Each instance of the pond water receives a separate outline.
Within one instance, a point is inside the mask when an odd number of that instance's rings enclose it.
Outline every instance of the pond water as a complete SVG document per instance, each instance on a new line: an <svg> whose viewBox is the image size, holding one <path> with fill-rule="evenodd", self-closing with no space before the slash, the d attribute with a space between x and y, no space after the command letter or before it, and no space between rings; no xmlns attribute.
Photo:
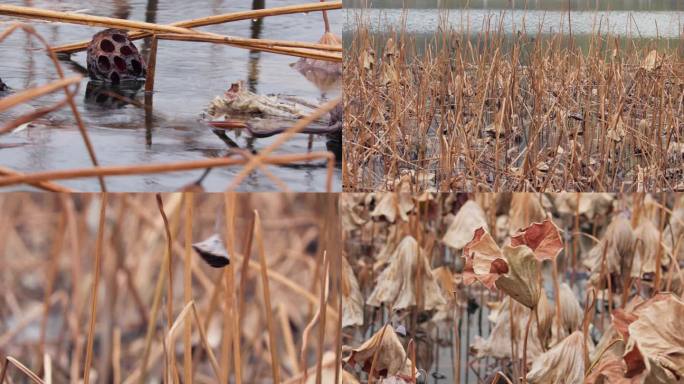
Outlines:
<svg viewBox="0 0 684 384"><path fill-rule="evenodd" d="M534 36L539 31L545 34L570 32L570 26L574 35L587 35L599 31L603 34L609 33L613 35L630 36L637 38L664 38L668 39L679 38L684 32L684 11L616 10L581 10L573 9L569 19L567 10L551 10L530 8L526 9L500 7L502 8L477 8L440 10L432 8L428 9L411 9L406 12L405 25L407 33L432 33L444 17L448 18L449 23L456 30L476 34L487 29L496 30L501 22L504 33L515 33L523 30ZM353 27L359 14L367 18L373 31L381 32L391 27L395 30L402 24L403 9L350 9L346 11L345 31Z"/></svg>
<svg viewBox="0 0 684 384"><path fill-rule="evenodd" d="M340 94L339 86L324 92L289 65L299 58L206 43L161 41L158 49L153 108L147 112L139 105L115 105L111 100L105 107L85 95L90 86L96 95L99 91L84 77L76 99L101 165L131 165L196 160L226 155L229 147L198 119L213 98L224 93L231 83L242 81L254 92L261 94L288 94L317 103L334 98ZM32 127L0 137L0 165L22 172L30 172L89 167L91 162L68 107L51 114ZM126 0L104 1L69 0L57 2L46 0L33 1L3 0L5 3L166 24L182 20L256 8L300 4L299 0L241 1ZM16 32L0 44L0 77L13 91L41 85L57 78L54 68L39 43L22 32ZM317 42L325 30L320 12L269 17L261 20L247 20L199 28L204 31L233 36L298 41ZM107 178L108 189L115 191L171 191L198 179L204 171L198 171ZM316 161L305 165L268 168L295 191L321 191L325 189L326 167L324 162ZM57 45L86 40L102 28L56 23L32 23L38 32L52 44ZM296 154L326 150L326 137L300 134L280 148L275 154ZM223 191L241 167L213 169L202 185L209 191ZM244 133L230 132L227 136L241 148L258 152L276 140L277 136L255 139ZM33 109L52 104L64 96L56 93L0 114L0 123ZM239 190L274 190L277 186L262 174L256 171L242 183ZM85 51L71 56L71 62L61 61L67 75L81 74L86 64ZM86 191L99 190L97 179L77 179L59 182L65 186ZM331 11L329 15L332 31L340 35L343 19L341 11ZM136 40L136 44L146 58L149 50L149 40ZM335 167L333 189L340 190L341 168ZM0 32L14 20L0 15ZM129 95L144 103L144 90Z"/></svg>

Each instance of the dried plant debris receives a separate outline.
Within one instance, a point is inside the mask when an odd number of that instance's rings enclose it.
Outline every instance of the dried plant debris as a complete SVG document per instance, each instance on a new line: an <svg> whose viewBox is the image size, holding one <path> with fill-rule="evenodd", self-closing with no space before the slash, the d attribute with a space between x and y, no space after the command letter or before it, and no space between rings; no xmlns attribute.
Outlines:
<svg viewBox="0 0 684 384"><path fill-rule="evenodd" d="M215 268L220 268L224 267L230 263L230 259L222 241L218 234L214 234L201 242L192 245L193 249L199 254L206 263Z"/></svg>
<svg viewBox="0 0 684 384"><path fill-rule="evenodd" d="M684 223L679 221L684 199L678 194L649 195L645 194L449 194L428 192L416 194L388 193L344 194L340 205L347 262L343 271L347 282L344 345L363 345L368 354L343 368L360 381L412 382L399 371L406 356L415 364L415 372L462 383L491 382L530 383L676 383L684 381L682 325L684 262L677 247ZM392 337L392 352L368 348L378 343L383 329ZM377 369L370 373L373 358Z"/></svg>
<svg viewBox="0 0 684 384"><path fill-rule="evenodd" d="M337 195L295 194L230 194L174 193L160 195L156 203L154 194L92 194L0 193L0 234L1 284L5 294L0 297L0 383L80 383L87 374L91 383L160 383L164 382L231 383L334 382L345 355L338 351L341 315L338 311L343 289L333 268L344 264L334 228L339 224ZM233 241L229 256L218 233ZM350 372L341 375L343 384L356 382ZM328 265L329 269L318 265L324 254Z"/></svg>
<svg viewBox="0 0 684 384"><path fill-rule="evenodd" d="M217 97L213 100L208 108L208 114L213 118L225 116L229 117L236 116L254 115L266 117L274 117L290 119L298 119L304 116L305 112L293 102L284 100L282 97L274 96L265 96L254 93L246 89L243 82L240 81L232 84L222 97Z"/></svg>
<svg viewBox="0 0 684 384"><path fill-rule="evenodd" d="M415 38L407 29L407 22L384 26L386 19L372 19L361 13L349 21L349 39L344 57L344 93L347 97L344 158L348 171L344 176L345 191L393 190L395 180L403 174L414 174L416 191L636 191L679 190L684 187L684 175L681 170L684 122L682 104L684 68L681 64L681 49L664 39L646 42L635 35L609 45L600 27L587 37L568 36L556 28L551 32L541 24L511 34L494 23L485 23L476 35L469 34L466 25L481 23L466 12L460 23L440 23L426 36Z"/></svg>

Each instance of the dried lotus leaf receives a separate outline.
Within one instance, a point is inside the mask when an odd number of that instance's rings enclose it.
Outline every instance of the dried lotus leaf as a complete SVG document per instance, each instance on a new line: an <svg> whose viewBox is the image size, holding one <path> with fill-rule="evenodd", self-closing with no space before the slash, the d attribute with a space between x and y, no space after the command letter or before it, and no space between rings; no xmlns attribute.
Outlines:
<svg viewBox="0 0 684 384"><path fill-rule="evenodd" d="M466 266L464 276L464 281L467 284L473 282L469 273L473 274L472 278L477 279L490 289L494 289L494 283L499 276L508 272L508 266L501 251L489 233L483 228L476 229L472 240L465 245L463 251L463 255L466 259Z"/></svg>
<svg viewBox="0 0 684 384"><path fill-rule="evenodd" d="M342 323L342 327L363 325L363 297L360 290L358 282L351 267L348 262L346 257L342 257L342 312L343 316Z"/></svg>
<svg viewBox="0 0 684 384"><path fill-rule="evenodd" d="M684 334L682 330L684 315L684 301L672 294L660 294L647 302L637 310L638 319L628 325L629 338L627 342L623 356L630 374L638 374L642 371L647 372L651 382L657 383L676 382L684 377Z"/></svg>
<svg viewBox="0 0 684 384"><path fill-rule="evenodd" d="M529 193L514 193L511 200L511 204L509 214L510 219L509 226L509 232L511 235L517 232L521 229L527 227L533 223L537 222L541 222L547 218L547 213L540 201L540 195Z"/></svg>
<svg viewBox="0 0 684 384"><path fill-rule="evenodd" d="M642 278L647 274L651 274L655 273L656 257L659 248L660 240L660 232L651 220L643 220L635 231L635 236L637 240L635 250L631 271L631 276ZM663 254L662 264L666 265L670 263L666 260L667 254Z"/></svg>
<svg viewBox="0 0 684 384"><path fill-rule="evenodd" d="M386 372L387 376L401 375L410 377L412 373L413 362L408 358L399 338L391 325L387 324L380 329L370 338L357 348L352 349L351 354L343 360L349 364L360 364L365 371L369 371L375 355L377 354L377 359L375 362L375 372Z"/></svg>
<svg viewBox="0 0 684 384"><path fill-rule="evenodd" d="M584 338L582 332L577 330L550 349L534 359L532 366L526 377L529 384L546 383L570 384L583 383L585 367L583 352L584 348Z"/></svg>
<svg viewBox="0 0 684 384"><path fill-rule="evenodd" d="M563 248L563 244L558 227L550 219L546 219L542 222L538 223L534 223L520 231L511 237L511 246L526 245L531 249L538 260L551 259L555 259Z"/></svg>
<svg viewBox="0 0 684 384"><path fill-rule="evenodd" d="M540 292L538 281L539 265L532 251L529 247L523 245L516 247L507 246L503 248L503 253L509 265L509 273L500 277L496 281L496 286L517 301L529 308L535 308L539 300Z"/></svg>
<svg viewBox="0 0 684 384"><path fill-rule="evenodd" d="M455 249L462 249L466 244L472 240L475 229L482 228L488 231L488 227L485 213L477 203L469 199L459 210L451 223L442 240L446 245Z"/></svg>
<svg viewBox="0 0 684 384"><path fill-rule="evenodd" d="M417 293L421 296L424 310L430 310L446 303L430 267L428 260L422 252L416 240L410 236L406 236L399 244L389 260L389 264L379 276L375 287L367 301L368 305L377 307L384 303L388 303L394 311L417 305L416 290L416 272L420 270L422 281L422 292Z"/></svg>

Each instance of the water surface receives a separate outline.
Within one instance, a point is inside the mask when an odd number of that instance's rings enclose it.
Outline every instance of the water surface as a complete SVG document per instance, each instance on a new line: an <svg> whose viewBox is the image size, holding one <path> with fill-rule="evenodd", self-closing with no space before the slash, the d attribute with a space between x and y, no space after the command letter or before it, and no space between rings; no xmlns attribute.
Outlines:
<svg viewBox="0 0 684 384"><path fill-rule="evenodd" d="M198 120L202 111L215 96L220 95L234 82L242 80L252 91L262 94L289 94L319 103L339 95L339 87L324 92L291 67L298 58L204 43L161 41L158 50L153 109L147 113L144 108L130 104L119 106L111 99L104 107L85 95L89 79L83 79L76 99L101 165L130 165L195 160L225 155L229 147ZM0 137L0 165L24 172L31 172L88 167L90 162L69 108L64 108L33 127ZM37 1L4 0L3 3L32 6L61 11L76 11L89 14L165 24L187 19L255 8L300 4L298 0L244 1L125 0L109 1L70 0L57 2L45 0ZM39 44L31 40L22 32L15 33L0 44L0 78L15 91L46 83L57 78L54 68ZM261 20L248 20L199 28L204 31L232 36L316 42L324 32L321 13L274 16ZM174 190L197 179L203 172L197 171L126 177L107 177L107 187L114 191ZM283 180L291 189L299 191L320 191L325 189L326 166L321 161L302 166L270 167L270 171ZM42 22L34 23L35 29L54 46L88 39L102 28ZM275 154L292 154L326 150L326 137L298 135L278 150ZM224 191L240 167L214 169L202 185L209 191ZM259 152L277 138L253 139L246 134L230 133L228 137L241 148ZM60 94L48 96L0 115L0 122L59 100ZM240 190L274 190L276 185L257 171L242 183ZM72 62L62 62L68 76L82 73L86 60L85 51L72 56ZM86 191L99 190L97 179L79 179L60 182L65 186ZM341 34L342 12L329 12L333 32ZM150 41L138 40L134 43L147 55ZM341 169L335 168L334 189L340 190ZM0 15L0 31L14 21ZM137 102L144 102L144 91L134 96Z"/></svg>

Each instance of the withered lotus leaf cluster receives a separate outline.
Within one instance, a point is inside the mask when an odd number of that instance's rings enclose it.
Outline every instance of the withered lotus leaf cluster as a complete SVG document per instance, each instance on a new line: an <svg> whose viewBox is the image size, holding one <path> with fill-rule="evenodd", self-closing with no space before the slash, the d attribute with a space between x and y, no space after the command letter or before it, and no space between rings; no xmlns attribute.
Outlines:
<svg viewBox="0 0 684 384"><path fill-rule="evenodd" d="M486 372L480 379L489 384L497 374L513 383L582 383L623 384L678 383L684 381L684 322L681 244L684 234L684 199L676 195L546 194L446 194L397 192L392 194L374 193L350 195L341 201L347 263L344 267L345 285L343 298L350 314L344 318L348 362L344 368L360 381L411 383L414 371L397 373L407 356L411 359L413 347L433 343L436 351L416 351L415 373L437 368L430 356L445 353L439 348L459 348L461 361ZM359 357L358 352L376 344L383 329L394 345L392 355L396 360L391 366L377 347L376 366L370 373L373 357ZM488 325L482 333L473 330L477 318L487 319ZM411 184L404 179L400 185L408 191ZM451 337L451 331L458 331L460 338Z"/></svg>

